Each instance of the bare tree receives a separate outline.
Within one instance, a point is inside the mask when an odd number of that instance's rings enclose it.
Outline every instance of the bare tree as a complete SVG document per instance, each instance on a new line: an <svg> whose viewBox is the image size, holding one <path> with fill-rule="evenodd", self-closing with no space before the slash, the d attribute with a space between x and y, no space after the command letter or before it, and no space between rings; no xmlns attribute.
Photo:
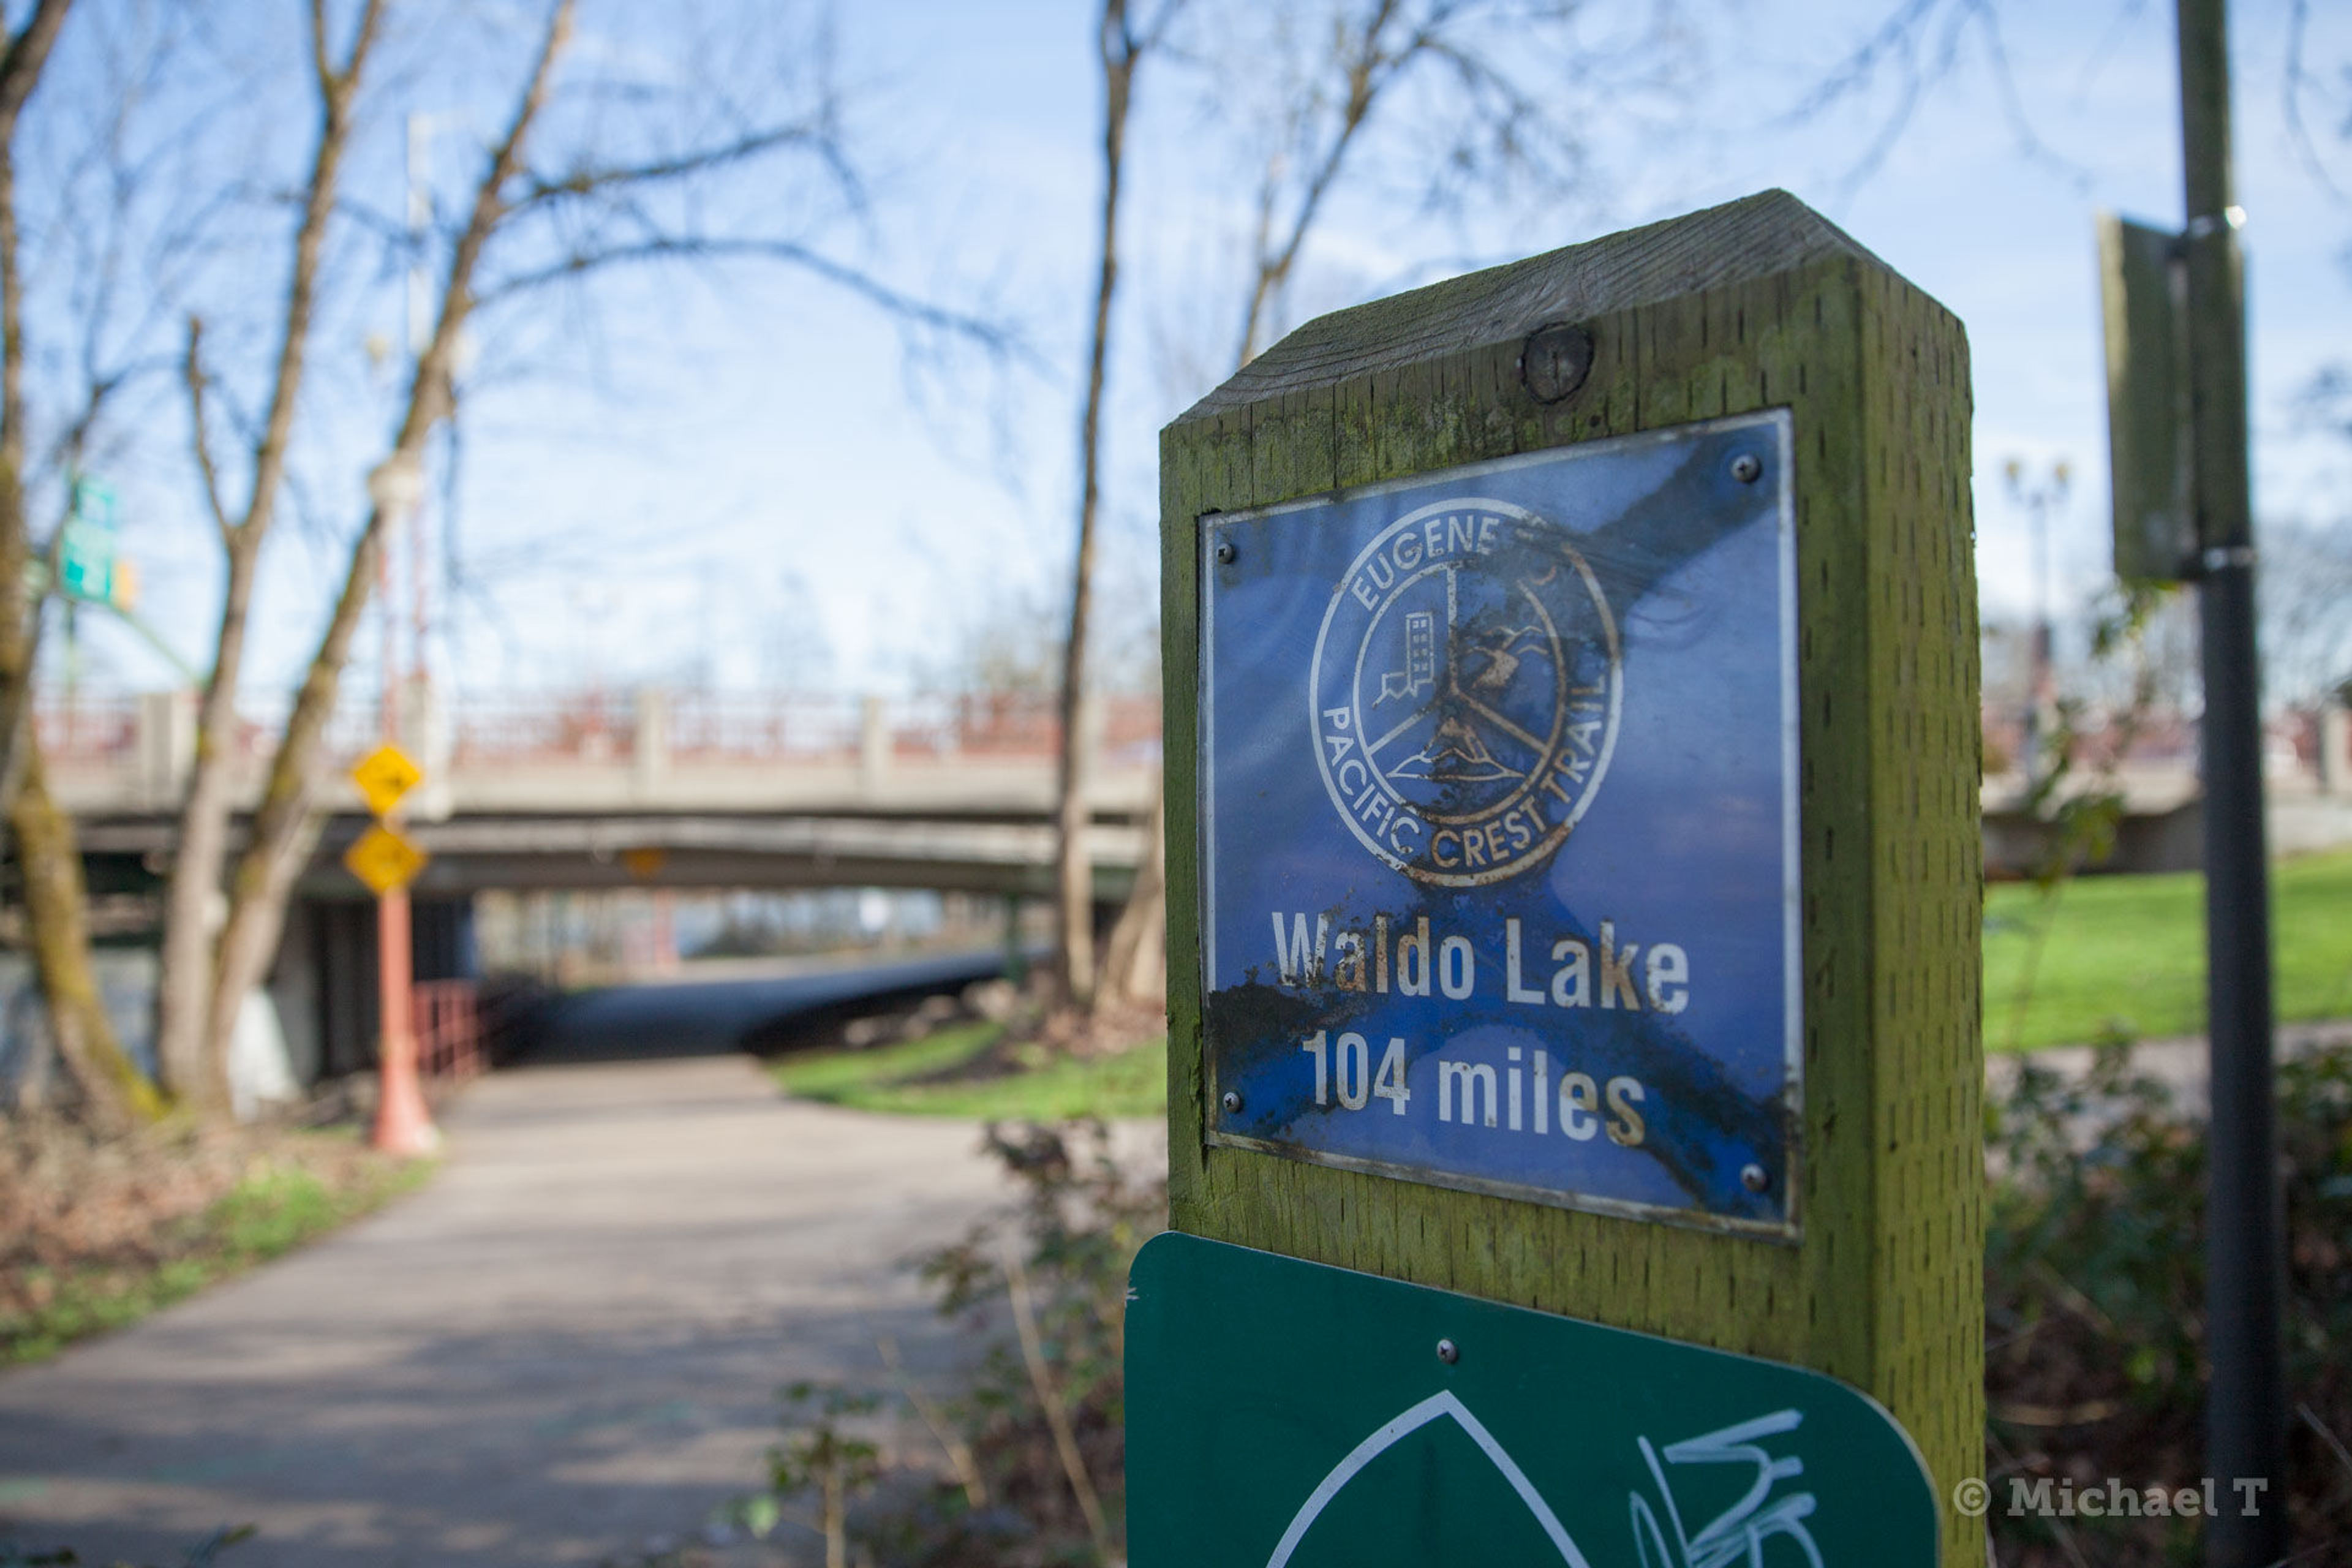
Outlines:
<svg viewBox="0 0 2352 1568"><path fill-rule="evenodd" d="M1068 625L1063 653L1056 873L1059 926L1058 974L1064 999L1080 1011L1092 1009L1097 987L1093 930L1093 875L1087 837L1093 818L1087 767L1087 662L1100 489L1101 438L1112 315L1118 279L1118 232L1129 123L1139 69L1162 45L1187 0L1163 0L1139 28L1129 16L1128 0L1104 0L1097 30L1097 53L1104 92L1099 258L1088 339L1086 389L1081 419L1079 511Z"/></svg>
<svg viewBox="0 0 2352 1568"><path fill-rule="evenodd" d="M1318 226L1380 132L1392 127L1405 147L1382 171L1417 184L1424 205L1447 205L1496 198L1523 184L1555 198L1573 189L1584 169L1576 116L1586 97L1665 79L1676 57L1670 31L1654 14L1633 42L1603 60L1579 57L1570 35L1588 9L1581 0L1358 0L1332 7L1303 5L1254 12L1270 36L1250 36L1211 78L1220 117L1237 124L1257 165L1242 320L1231 367L1246 367L1279 328L1285 294ZM1147 858L1106 948L1099 989L1104 997L1139 1001L1164 985L1164 803L1155 791L1146 832ZM1232 111L1237 76L1258 73L1257 113ZM1528 59L1547 59L1548 78L1530 76Z"/></svg>
<svg viewBox="0 0 2352 1568"><path fill-rule="evenodd" d="M1327 10L1300 5L1274 13L1273 47L1263 50L1259 69L1271 75L1265 104L1246 130L1258 161L1245 304L1233 364L1245 366L1266 344L1305 247L1380 121L1427 81L1437 92L1423 95L1410 117L1412 150L1391 172L1417 184L1424 205L1442 206L1497 195L1527 175L1549 196L1572 189L1583 162L1574 108L1601 83L1595 62L1576 59L1565 38L1591 9L1584 0L1358 0ZM1665 56L1653 42L1612 61L1609 84L1622 89L1638 68ZM1553 54L1539 74L1528 68L1549 49Z"/></svg>
<svg viewBox="0 0 2352 1568"><path fill-rule="evenodd" d="M2275 520L2264 524L2262 548L2273 565L2262 604L2265 690L2273 700L2306 708L2324 705L2352 682L2352 519L2338 519L2332 527Z"/></svg>
<svg viewBox="0 0 2352 1568"><path fill-rule="evenodd" d="M33 738L30 730L32 681L40 621L37 606L28 611L22 594L33 554L26 492L28 479L24 331L24 289L18 230L16 161L17 126L69 8L70 0L46 0L0 52L0 584L8 595L0 619L0 805L13 805L22 773L22 753Z"/></svg>
<svg viewBox="0 0 2352 1568"><path fill-rule="evenodd" d="M81 861L72 826L50 795L32 709L44 595L26 592L34 556L28 514L27 400L25 384L25 293L18 220L16 156L20 121L65 21L71 0L42 0L0 53L0 795L23 876L34 963L57 1051L82 1096L84 1113L101 1126L157 1115L161 1101L124 1052L100 1001L89 953Z"/></svg>
<svg viewBox="0 0 2352 1568"><path fill-rule="evenodd" d="M509 128L488 160L450 260L432 333L414 366L404 412L391 450L377 469L368 520L355 543L335 607L277 748L250 834L230 880L228 910L209 974L208 1058L222 1060L243 998L260 982L282 932L285 907L295 879L315 846L320 824L315 802L324 770L323 741L351 646L370 595L393 512L418 488L427 438L450 408L453 365L484 250L512 206L511 186L524 168L526 142L549 95L558 62L571 37L576 0L555 0L528 79L517 98Z"/></svg>
<svg viewBox="0 0 2352 1568"><path fill-rule="evenodd" d="M312 0L308 14L310 57L320 116L317 140L297 231L279 343L266 417L251 446L247 489L241 508L230 501L213 453L200 319L188 321L184 365L194 457L209 516L218 531L226 568L223 606L198 718L195 759L176 823L176 847L167 879L156 1014L156 1051L161 1076L177 1098L201 1114L219 1114L229 1103L226 1050L207 1050L214 910L227 851L237 699L257 569L281 496L305 374L320 272L362 80L384 22L384 0L366 0L339 61L323 0Z"/></svg>
<svg viewBox="0 0 2352 1568"><path fill-rule="evenodd" d="M750 259L787 266L876 305L909 331L954 338L1000 356L1011 349L1007 335L991 321L904 292L822 248L772 201L743 204L760 215L750 227L721 228L700 196L710 179L769 173L779 153L810 158L852 208L861 197L840 139L839 112L828 80L810 101L775 119L753 119L689 85L667 97L587 81L574 95L591 105L574 117L574 142L551 154L535 153L562 110L577 0L551 0L542 13L530 62L446 242L429 330L418 348L391 441L369 472L370 508L348 553L331 613L279 738L243 847L221 880L222 859L190 868L191 894L173 906L167 940L175 1047L199 1084L199 1104L221 1105L226 1048L242 1003L261 982L282 933L288 900L320 837L327 729L389 535L421 487L434 434L454 419L467 325L480 313L519 305L624 267ZM186 372L205 489L231 554L259 542L230 521L212 465L201 335L191 332ZM312 195L332 179L327 154L364 51L335 67L320 46L314 64L323 120ZM693 133L655 132L641 121L614 126L612 102L650 100ZM223 840L227 791L215 785L205 796L206 824L184 816L184 827ZM265 426L253 459L254 500L284 474L262 466L271 426ZM226 890L226 913L215 938L199 920L216 890ZM309 330L299 296L289 295L288 342ZM371 0L361 24L363 43L383 0ZM218 745L199 756L198 770L224 764ZM299 278L310 225L295 239ZM625 152L599 153L600 130ZM226 726L234 712L224 700L212 721Z"/></svg>

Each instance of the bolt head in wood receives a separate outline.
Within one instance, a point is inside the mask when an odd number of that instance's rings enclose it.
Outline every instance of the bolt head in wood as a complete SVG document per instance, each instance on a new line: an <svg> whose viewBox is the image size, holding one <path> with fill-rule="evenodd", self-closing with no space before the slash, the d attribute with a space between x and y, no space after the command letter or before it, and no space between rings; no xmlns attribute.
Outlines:
<svg viewBox="0 0 2352 1568"><path fill-rule="evenodd" d="M1518 367L1524 388L1540 404L1553 404L1567 398L1582 385L1590 373L1594 359L1594 341L1585 328L1565 323L1552 323L1538 328L1524 342Z"/></svg>

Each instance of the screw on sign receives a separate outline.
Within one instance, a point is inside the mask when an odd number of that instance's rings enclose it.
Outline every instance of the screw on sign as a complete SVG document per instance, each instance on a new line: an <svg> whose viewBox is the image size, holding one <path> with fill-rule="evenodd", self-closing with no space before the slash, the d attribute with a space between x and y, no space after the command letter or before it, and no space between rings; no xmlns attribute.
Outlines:
<svg viewBox="0 0 2352 1568"><path fill-rule="evenodd" d="M346 850L342 860L347 868L378 896L410 885L429 861L430 856L418 846L397 832L380 825L373 825Z"/></svg>
<svg viewBox="0 0 2352 1568"><path fill-rule="evenodd" d="M387 816L399 802L423 780L422 769L397 746L386 743L354 766L350 775L362 795L373 814L380 817Z"/></svg>

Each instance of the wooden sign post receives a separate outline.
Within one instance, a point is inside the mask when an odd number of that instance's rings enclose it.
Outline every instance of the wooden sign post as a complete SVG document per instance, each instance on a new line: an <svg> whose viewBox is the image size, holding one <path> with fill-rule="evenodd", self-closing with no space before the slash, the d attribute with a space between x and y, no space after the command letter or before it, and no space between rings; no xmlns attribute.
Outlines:
<svg viewBox="0 0 2352 1568"><path fill-rule="evenodd" d="M1950 1500L1983 1458L1978 649L1970 519L1969 361L1960 322L1795 198L1777 191L1329 315L1294 331L1162 433L1172 1226L1194 1237L1829 1374L1891 1411L1926 1461L1945 1565L1981 1563L1983 1524ZM1633 1496L1634 1546L1591 1537L1629 1528L1622 1490L1607 1526L1580 1523L1552 1483L1507 1458L1506 1421L1439 1385L1335 1465L1263 1561L1308 1562L1331 1489L1442 1415L1484 1452L1566 1561L1676 1563L1657 1489ZM1684 1461L1755 1453L1793 1407L1683 1442ZM1166 1508L1134 1474L1134 1563L1171 1561ZM1676 1434L1627 1409L1649 1466L1665 1488ZM1427 1376L1469 1375L1479 1347L1454 1334L1424 1358ZM1175 1451L1135 1413L1130 1468ZM1157 1322L1142 1268L1130 1323ZM1817 1503L1773 1516L1792 1537Z"/></svg>

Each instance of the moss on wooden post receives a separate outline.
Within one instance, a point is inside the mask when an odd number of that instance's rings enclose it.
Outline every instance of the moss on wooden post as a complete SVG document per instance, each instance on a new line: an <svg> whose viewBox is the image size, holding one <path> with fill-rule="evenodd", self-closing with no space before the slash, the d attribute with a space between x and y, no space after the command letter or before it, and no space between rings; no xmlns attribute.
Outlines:
<svg viewBox="0 0 2352 1568"><path fill-rule="evenodd" d="M1171 1198L1176 1228L1217 1239L1815 1368L1861 1386L1886 1405L1920 1444L1940 1494L1982 1468L1982 1219L1978 672L1969 489L1969 397L1965 335L1958 320L1792 196L1774 192L1326 316L1286 337L1162 432L1162 519L1169 853ZM1204 1142L1197 751L1178 739L1198 733L1200 518L1489 459L1773 407L1792 418L1799 627L1804 1090L1801 1242L1788 1246L1412 1184ZM1566 397L1538 402L1520 363L1529 334L1554 322L1583 327L1593 343L1590 374ZM1981 1563L1981 1524L1947 1513L1946 1563Z"/></svg>

